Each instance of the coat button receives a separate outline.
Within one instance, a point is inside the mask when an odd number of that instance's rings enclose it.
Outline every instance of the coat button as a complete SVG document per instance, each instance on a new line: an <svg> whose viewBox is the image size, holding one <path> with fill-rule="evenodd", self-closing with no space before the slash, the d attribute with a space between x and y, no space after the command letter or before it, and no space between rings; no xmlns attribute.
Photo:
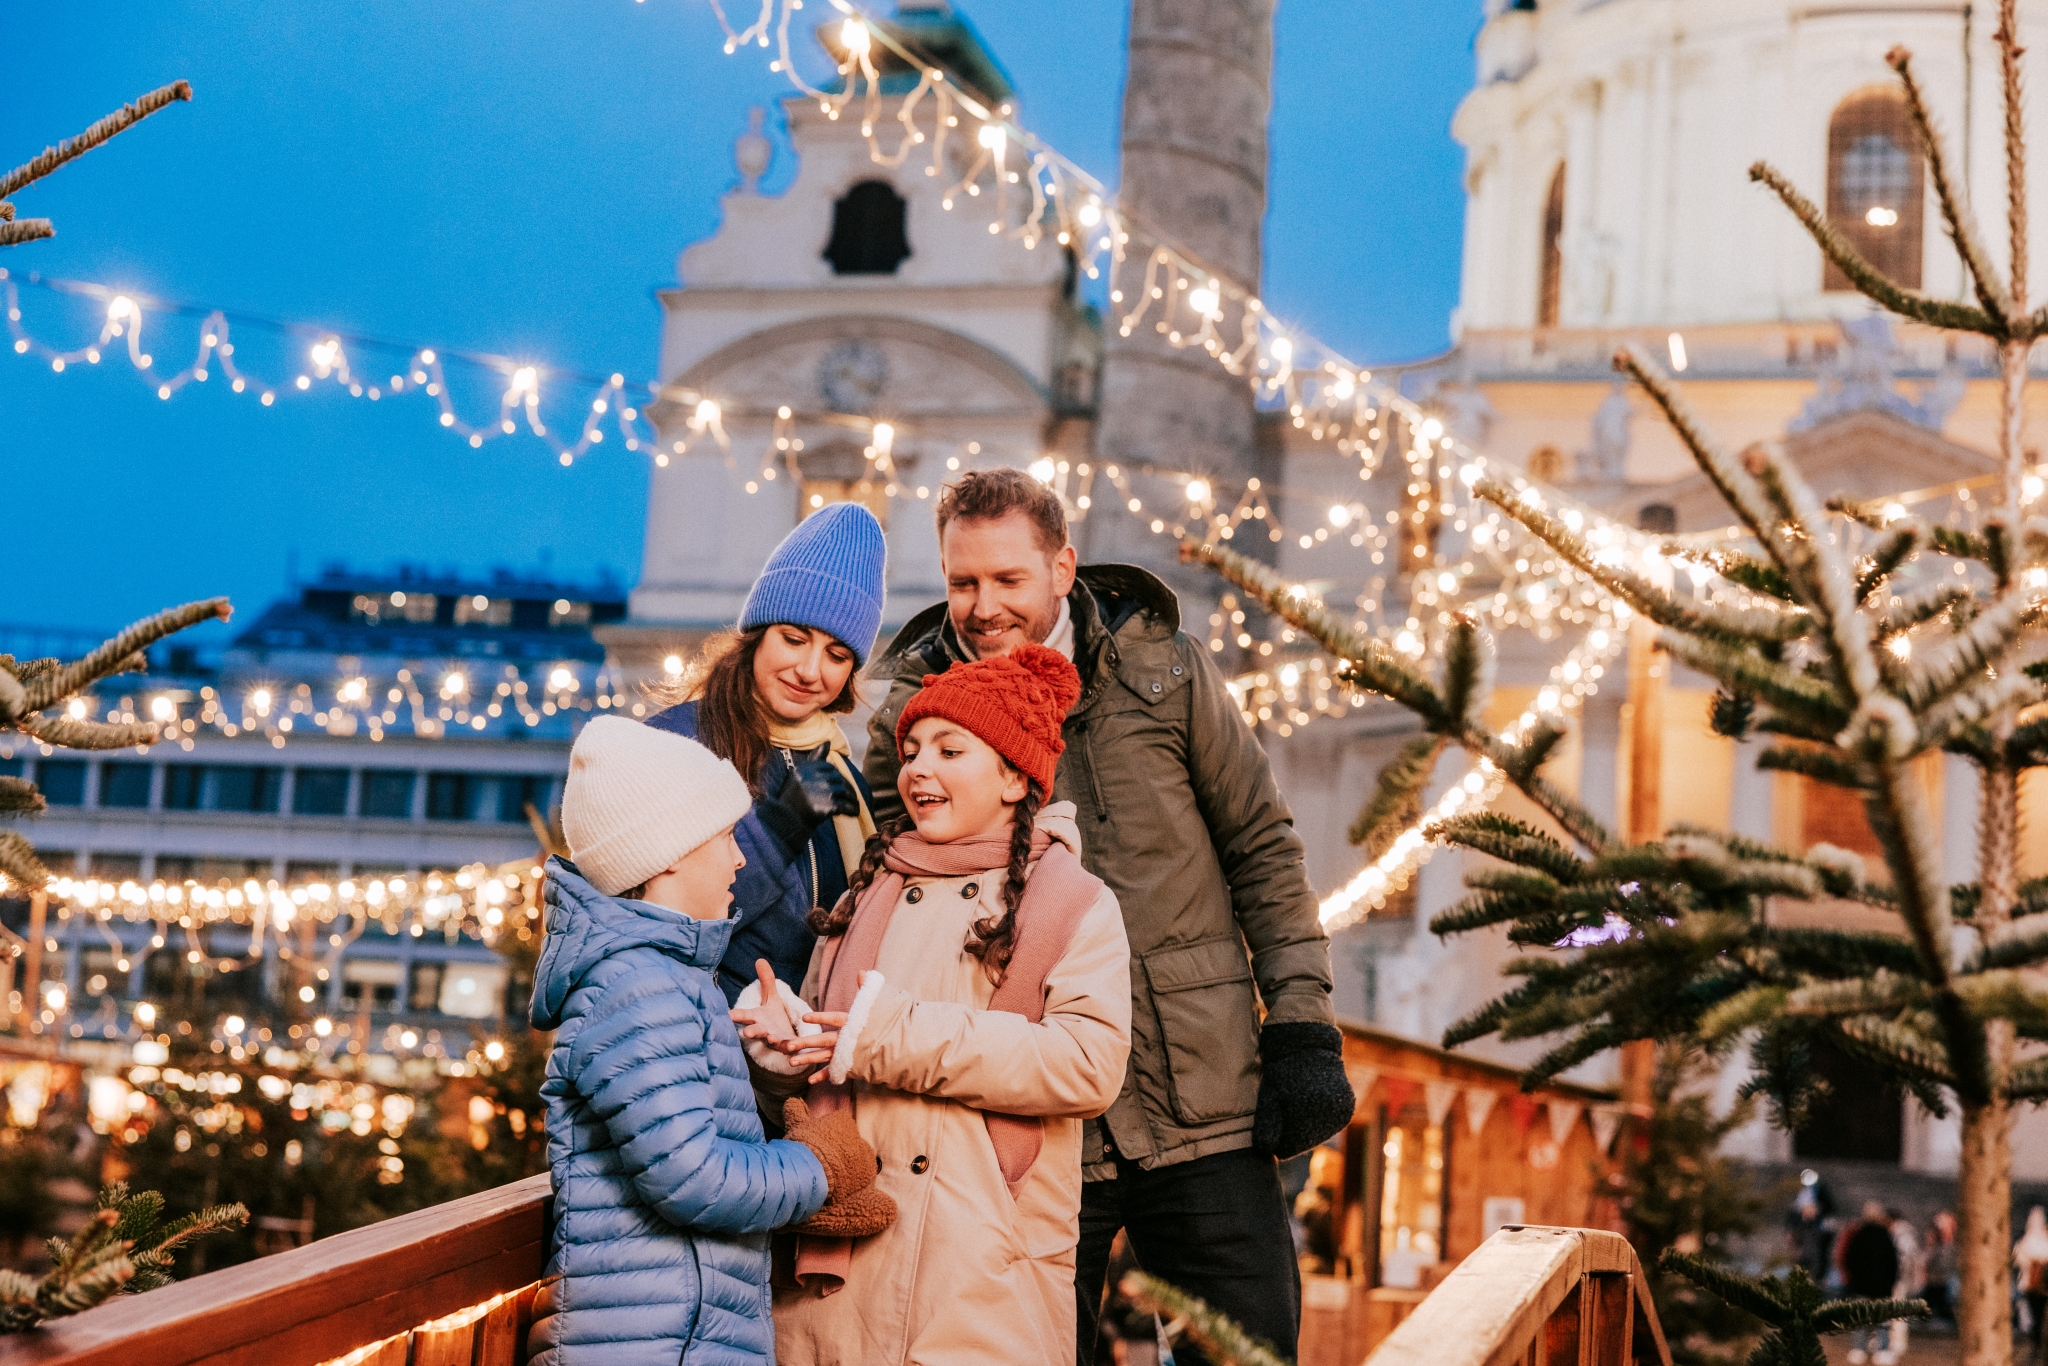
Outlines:
<svg viewBox="0 0 2048 1366"><path fill-rule="evenodd" d="M1183 666L1175 665L1170 672L1177 677L1183 675L1184 671Z"/></svg>
<svg viewBox="0 0 2048 1366"><path fill-rule="evenodd" d="M1150 690L1155 694L1162 692L1162 684L1155 682L1150 685Z"/></svg>
<svg viewBox="0 0 2048 1366"><path fill-rule="evenodd" d="M921 1175L929 1169L930 1163L928 1156L922 1154L915 1157L909 1165L913 1174Z"/></svg>
<svg viewBox="0 0 2048 1366"><path fill-rule="evenodd" d="M978 883L973 882L969 882L962 887L961 892L963 899L973 900L978 894L979 890Z"/></svg>
<svg viewBox="0 0 2048 1366"><path fill-rule="evenodd" d="M921 901L923 888L915 886L907 890L906 899L910 904L915 904Z"/></svg>

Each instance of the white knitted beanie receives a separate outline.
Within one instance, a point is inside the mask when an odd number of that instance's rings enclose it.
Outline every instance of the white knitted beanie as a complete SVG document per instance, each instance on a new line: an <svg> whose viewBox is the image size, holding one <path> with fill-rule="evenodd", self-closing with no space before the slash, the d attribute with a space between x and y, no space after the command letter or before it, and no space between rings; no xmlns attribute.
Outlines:
<svg viewBox="0 0 2048 1366"><path fill-rule="evenodd" d="M748 788L732 765L692 739L620 717L601 716L588 721L573 747L562 802L562 824L576 868L604 895L614 896L649 879L737 822L752 806Z"/></svg>

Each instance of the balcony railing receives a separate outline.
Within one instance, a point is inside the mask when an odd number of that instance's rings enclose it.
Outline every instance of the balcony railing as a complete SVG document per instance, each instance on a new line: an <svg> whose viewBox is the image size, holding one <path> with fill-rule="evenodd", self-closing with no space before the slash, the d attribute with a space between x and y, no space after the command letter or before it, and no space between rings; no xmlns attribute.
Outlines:
<svg viewBox="0 0 2048 1366"><path fill-rule="evenodd" d="M542 1175L107 1305L0 1341L2 1366L520 1366L546 1252L549 1177ZM1371 1366L1672 1366L1635 1254L1621 1236L1598 1230L1526 1227L1497 1232L1413 1308L1370 1357ZM1366 1353L1356 1328L1342 1342L1304 1343L1303 1362L1326 1359L1354 1366Z"/></svg>
<svg viewBox="0 0 2048 1366"><path fill-rule="evenodd" d="M1369 1359L1372 1366L1656 1366L1671 1366L1671 1358L1641 1269L1629 1243L1617 1234L1591 1229L1522 1227L1501 1229L1470 1255L1396 1327Z"/></svg>
<svg viewBox="0 0 2048 1366"><path fill-rule="evenodd" d="M545 1265L550 1179L544 1174L137 1296L125 1297L20 1335L0 1338L0 1366L404 1366L519 1366L534 1294Z"/></svg>

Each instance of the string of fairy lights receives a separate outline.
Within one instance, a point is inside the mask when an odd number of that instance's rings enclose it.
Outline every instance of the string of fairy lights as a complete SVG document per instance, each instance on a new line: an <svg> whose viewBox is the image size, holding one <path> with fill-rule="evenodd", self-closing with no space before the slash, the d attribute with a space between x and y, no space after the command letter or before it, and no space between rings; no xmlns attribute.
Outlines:
<svg viewBox="0 0 2048 1366"><path fill-rule="evenodd" d="M1405 474L1396 506L1375 511L1361 498L1270 487L1253 478L1232 489L1208 473L1038 455L1027 468L1062 495L1076 519L1110 508L1163 538L1265 536L1305 552L1346 543L1374 567L1349 605L1357 627L1418 660L1456 613L1547 640L1578 627L1585 637L1552 672L1560 708L1584 700L1613 651L1625 605L1469 490L1483 476L1539 487L1459 442L1422 407L1303 330L1282 324L1263 301L1144 223L1083 169L1016 123L1009 105L991 105L846 0L830 0L844 19L825 33L839 80L831 91L805 82L792 58L788 27L802 0L763 0L752 24L736 29L720 9L728 54L748 45L777 49L771 65L830 118L856 117L876 164L903 168L916 156L925 175L944 182L943 208L987 213L990 236L1072 252L1080 275L1102 287L1120 336L1146 326L1176 349L1198 350L1250 385L1258 407L1354 463L1360 481ZM502 356L448 351L261 319L256 325L312 337L298 373L263 381L237 365L228 309L165 303L98 284L0 273L15 354L45 361L53 373L98 364L115 344L164 401L219 374L230 391L272 407L279 397L338 392L373 404L417 393L431 400L436 424L475 448L526 430L569 466L611 436L660 468L680 456L717 454L747 495L801 479L800 456L821 430L849 429L867 438L855 497L926 501L936 490L905 475L898 454L920 436L913 422L812 410L798 402L744 409L691 389L564 373ZM295 724L377 739L404 716L414 734L431 735L640 704L601 671L587 693L572 669L554 668L541 688L515 674L485 683L452 666L437 679L406 669L393 679L343 678L324 699L303 683L286 696L198 697L189 716L160 696L146 705L187 746L200 725L283 743ZM1249 650L1250 664L1229 681L1249 722L1283 734L1363 704L1321 654L1293 658L1293 630L1253 642L1242 607L1228 597L1210 619L1212 651ZM22 322L21 284L93 299L105 308L96 338L63 348L32 335ZM1324 905L1329 920L1398 891L1432 847L1419 834L1434 812ZM200 318L193 362L176 372L160 372L142 334L150 313ZM1564 518L1621 557L1666 555L1658 539L1558 499ZM485 372L501 384L495 420L465 420L449 390L449 361ZM543 390L559 383L595 391L587 409L561 433L542 416ZM1697 594L1740 594L1698 557L1682 560ZM885 51L917 75L908 93L885 97L878 57ZM1490 800L1500 785L1484 764L1443 800L1474 801L1473 777ZM987 457L978 441L946 445L949 472ZM736 450L738 427L766 431L757 453ZM383 351L404 357L387 375L365 358ZM138 717L135 698L111 704L109 718ZM1298 503L1306 519L1289 526L1282 512Z"/></svg>

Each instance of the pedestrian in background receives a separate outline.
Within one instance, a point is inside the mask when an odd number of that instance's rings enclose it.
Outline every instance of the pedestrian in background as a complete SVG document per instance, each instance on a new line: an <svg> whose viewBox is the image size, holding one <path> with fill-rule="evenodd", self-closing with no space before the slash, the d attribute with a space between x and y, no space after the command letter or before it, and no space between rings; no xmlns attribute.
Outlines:
<svg viewBox="0 0 2048 1366"><path fill-rule="evenodd" d="M2048 1308L2048 1212L2038 1205L2030 1209L2022 1237L2014 1244L2013 1259L2017 1287L2027 1310L2026 1332L2033 1345L2033 1357L2038 1360L2042 1353L2044 1308Z"/></svg>
<svg viewBox="0 0 2048 1366"><path fill-rule="evenodd" d="M1886 1208L1873 1200L1864 1205L1861 1219L1847 1230L1840 1247L1839 1264L1846 1298L1890 1299L1899 1279L1900 1263ZM1885 1326L1852 1329L1848 1361L1856 1366L1870 1361L1872 1348L1882 1357L1888 1335Z"/></svg>

